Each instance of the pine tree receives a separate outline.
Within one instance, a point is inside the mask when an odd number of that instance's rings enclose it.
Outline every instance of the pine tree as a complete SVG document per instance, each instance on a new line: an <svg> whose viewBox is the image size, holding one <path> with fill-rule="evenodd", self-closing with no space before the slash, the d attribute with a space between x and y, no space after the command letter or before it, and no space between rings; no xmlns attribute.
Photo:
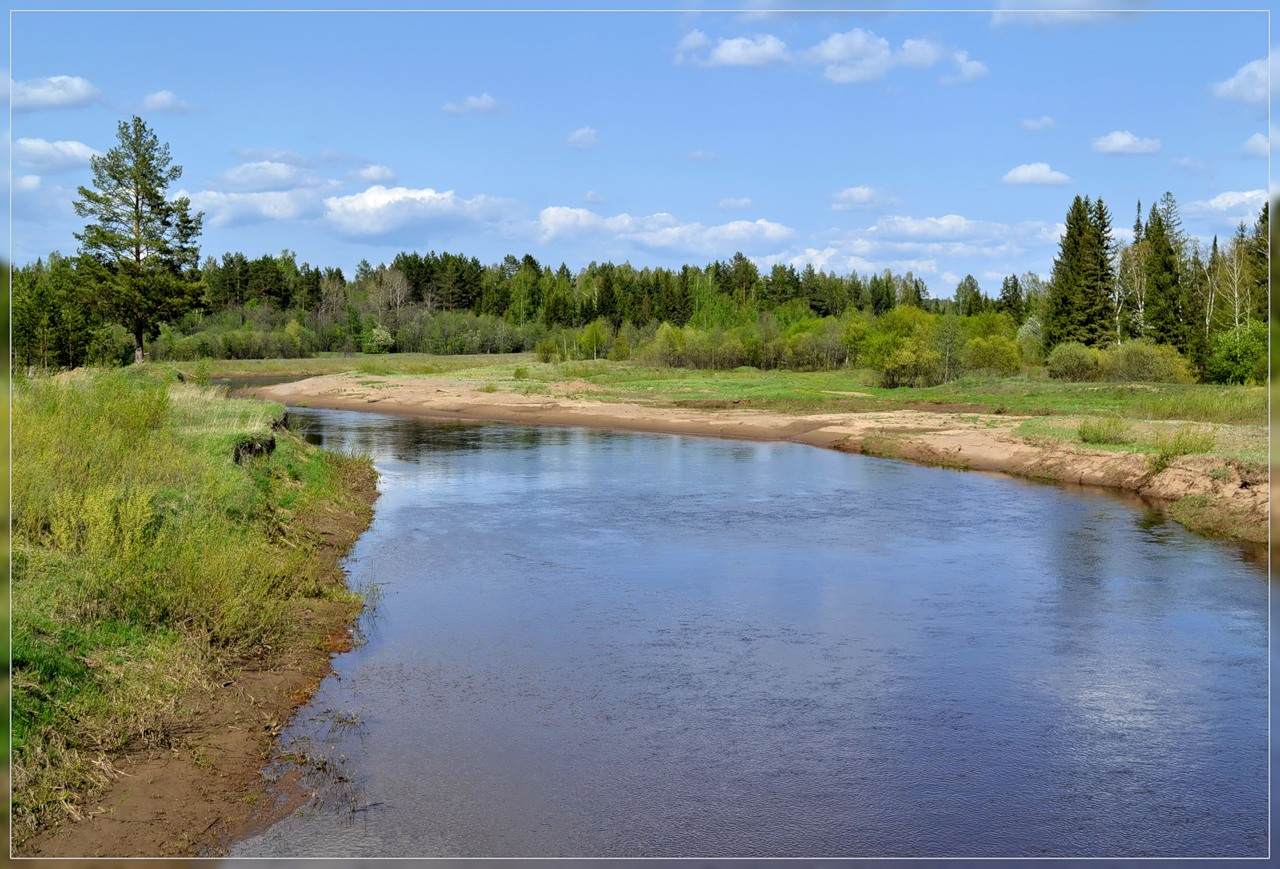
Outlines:
<svg viewBox="0 0 1280 869"><path fill-rule="evenodd" d="M997 303L997 310L1008 314L1015 322L1020 324L1025 316L1025 305L1020 282L1016 275L1009 275L1004 278L1002 283L999 297Z"/></svg>
<svg viewBox="0 0 1280 869"><path fill-rule="evenodd" d="M163 144L140 117L118 123L117 145L104 154L90 158L93 188L80 186L74 207L78 216L89 219L83 231L74 235L81 244L81 262L99 288L110 317L125 326L134 338L136 362L142 362L145 337L154 334L160 322L179 316L195 303L199 285L197 240L201 230L203 214L191 214L189 198L180 197L170 201L167 197L168 187L182 176L182 167L173 163L168 144Z"/></svg>
<svg viewBox="0 0 1280 869"><path fill-rule="evenodd" d="M1086 197L1089 215L1089 224L1082 258L1084 272L1076 319L1085 343L1096 346L1108 343L1111 333L1115 277L1112 263L1113 249L1110 214L1101 197L1090 204Z"/></svg>
<svg viewBox="0 0 1280 869"><path fill-rule="evenodd" d="M1050 348L1066 341L1084 341L1087 337L1078 320L1079 303L1083 296L1084 269L1083 260L1087 253L1088 239L1091 229L1088 200L1076 195L1066 215L1065 228L1058 255L1055 259L1048 290L1043 331L1045 348Z"/></svg>

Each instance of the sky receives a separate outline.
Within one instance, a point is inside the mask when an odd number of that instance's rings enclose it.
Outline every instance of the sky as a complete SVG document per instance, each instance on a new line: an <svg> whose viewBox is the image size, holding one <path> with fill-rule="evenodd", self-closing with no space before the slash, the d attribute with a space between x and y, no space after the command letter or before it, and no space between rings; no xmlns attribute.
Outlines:
<svg viewBox="0 0 1280 869"><path fill-rule="evenodd" d="M1148 2L1131 14L1100 12L1095 1L1059 2L1078 14L956 13L763 11L620 13L189 13L15 12L11 18L12 251L17 262L76 247L75 189L89 180L88 159L112 146L117 122L139 113L167 143L185 172L174 188L206 214L202 254L296 252L300 260L351 270L360 259L383 263L403 249L461 251L491 263L510 252L578 268L595 259L670 266L745 253L765 268L779 261L839 271L913 270L942 298L969 272L992 294L1006 273L1049 273L1068 204L1076 193L1100 196L1110 205L1120 241L1127 237L1139 199L1145 208L1168 189L1178 197L1187 231L1204 240L1254 218L1264 198L1273 133L1268 126L1269 15L1258 12L1159 12Z"/></svg>

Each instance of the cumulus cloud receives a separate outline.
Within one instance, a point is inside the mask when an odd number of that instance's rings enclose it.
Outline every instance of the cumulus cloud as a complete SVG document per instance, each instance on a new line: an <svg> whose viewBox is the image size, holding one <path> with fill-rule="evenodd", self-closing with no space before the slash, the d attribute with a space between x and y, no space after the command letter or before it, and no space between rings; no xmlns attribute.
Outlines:
<svg viewBox="0 0 1280 869"><path fill-rule="evenodd" d="M538 224L542 241L547 242L558 238L588 235L603 235L648 248L677 250L715 256L785 240L793 234L793 230L785 225L763 219L752 220L738 220L716 225L708 225L698 222L682 222L669 213L657 213L646 216L634 216L627 213L605 216L588 209L563 206L550 206L539 212Z"/></svg>
<svg viewBox="0 0 1280 869"><path fill-rule="evenodd" d="M240 164L225 171L221 177L224 183L239 190L252 192L277 191L316 186L324 182L307 170L293 163L268 160L262 160Z"/></svg>
<svg viewBox="0 0 1280 869"><path fill-rule="evenodd" d="M709 44L709 40L705 33L696 29L689 32L681 39L677 45L674 59L676 63L682 63L688 60L697 58L700 51Z"/></svg>
<svg viewBox="0 0 1280 869"><path fill-rule="evenodd" d="M87 166L89 159L97 153L92 147L78 141L70 140L49 141L39 138L24 138L15 139L13 146L13 156L15 163L26 168L43 173L53 173Z"/></svg>
<svg viewBox="0 0 1280 869"><path fill-rule="evenodd" d="M566 140L569 145L575 148L582 149L587 149L595 146L599 140L599 135L597 130L589 126L584 126L574 130L568 135Z"/></svg>
<svg viewBox="0 0 1280 869"><path fill-rule="evenodd" d="M1158 139L1140 137L1127 130L1116 130L1094 139L1092 143L1093 150L1099 153L1129 155L1154 153L1160 150L1161 144Z"/></svg>
<svg viewBox="0 0 1280 869"><path fill-rule="evenodd" d="M1276 132L1273 129L1269 135L1261 133L1255 133L1246 140L1243 146L1243 151L1250 156L1265 157L1269 155L1277 136Z"/></svg>
<svg viewBox="0 0 1280 869"><path fill-rule="evenodd" d="M99 89L86 79L78 76L57 75L50 77L33 79L12 83L10 89L11 104L14 110L25 111L54 108L67 108L85 105L94 101L101 95Z"/></svg>
<svg viewBox="0 0 1280 869"><path fill-rule="evenodd" d="M37 191L41 186L41 180L40 176L32 174L26 174L14 178L14 191L27 193Z"/></svg>
<svg viewBox="0 0 1280 869"><path fill-rule="evenodd" d="M831 195L831 209L839 211L844 211L869 207L877 204L880 198L878 191L868 185L857 185L842 189Z"/></svg>
<svg viewBox="0 0 1280 869"><path fill-rule="evenodd" d="M189 107L188 103L178 97L172 90L159 90L145 96L142 102L142 110L152 112L185 112Z"/></svg>
<svg viewBox="0 0 1280 869"><path fill-rule="evenodd" d="M232 192L209 190L180 194L189 196L194 209L205 212L207 221L214 226L228 226L276 220L288 220L314 216L318 213L319 197L314 190L306 189L244 192Z"/></svg>
<svg viewBox="0 0 1280 869"><path fill-rule="evenodd" d="M336 230L351 236L376 236L389 234L409 226L432 225L450 225L490 221L502 217L506 207L505 200L485 195L479 195L469 198L460 197L452 190L439 191L432 188L389 187L374 185L361 192L349 195L328 197L323 200L325 218Z"/></svg>
<svg viewBox="0 0 1280 869"><path fill-rule="evenodd" d="M951 75L943 77L943 82L950 84L969 82L987 75L989 71L987 66L983 62L970 58L966 51L957 51L952 54L952 59L955 65L955 72Z"/></svg>
<svg viewBox="0 0 1280 869"><path fill-rule="evenodd" d="M1215 84L1212 89L1215 96L1224 99L1248 103L1263 103L1268 97L1268 66L1266 57L1244 64L1229 78Z"/></svg>
<svg viewBox="0 0 1280 869"><path fill-rule="evenodd" d="M1047 162L1035 162L1016 166L1007 172L1002 179L1006 184L1031 185L1058 185L1067 183L1071 180L1065 173L1052 169Z"/></svg>
<svg viewBox="0 0 1280 869"><path fill-rule="evenodd" d="M751 207L752 203L751 197L729 197L721 198L717 203L717 208L728 210L737 210Z"/></svg>
<svg viewBox="0 0 1280 869"><path fill-rule="evenodd" d="M1055 125L1055 119L1047 114L1036 118L1029 118L1021 121L1021 126L1028 131L1040 131L1051 128Z"/></svg>
<svg viewBox="0 0 1280 869"><path fill-rule="evenodd" d="M384 165L378 164L368 164L354 171L353 176L362 181L373 183L383 183L388 182L394 179L395 175L392 169Z"/></svg>
<svg viewBox="0 0 1280 869"><path fill-rule="evenodd" d="M453 114L482 113L493 112L498 106L496 99L486 92L479 95L468 96L461 100L448 102L442 106L442 111Z"/></svg>
<svg viewBox="0 0 1280 869"><path fill-rule="evenodd" d="M1227 216L1231 218L1231 222L1235 222L1236 217L1242 217L1258 211L1266 200L1266 192L1262 189L1244 191L1226 191L1206 200L1191 202L1186 209L1187 213L1194 215L1211 216Z"/></svg>
<svg viewBox="0 0 1280 869"><path fill-rule="evenodd" d="M718 40L703 62L709 66L738 66L759 67L787 60L789 56L785 43L774 35L765 34L752 37L738 37Z"/></svg>

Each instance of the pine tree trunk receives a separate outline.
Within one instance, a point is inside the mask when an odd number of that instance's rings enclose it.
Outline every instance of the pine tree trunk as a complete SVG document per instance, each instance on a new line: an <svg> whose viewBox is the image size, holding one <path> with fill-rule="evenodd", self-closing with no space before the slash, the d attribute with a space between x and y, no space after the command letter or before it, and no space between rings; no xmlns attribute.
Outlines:
<svg viewBox="0 0 1280 869"><path fill-rule="evenodd" d="M142 331L139 329L134 332L135 349L134 356L135 365L144 362L144 344Z"/></svg>

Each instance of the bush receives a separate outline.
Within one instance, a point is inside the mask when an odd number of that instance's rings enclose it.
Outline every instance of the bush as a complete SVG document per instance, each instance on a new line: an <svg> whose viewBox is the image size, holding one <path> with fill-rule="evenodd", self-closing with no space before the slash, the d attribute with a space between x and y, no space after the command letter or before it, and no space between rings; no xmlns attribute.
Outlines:
<svg viewBox="0 0 1280 869"><path fill-rule="evenodd" d="M1029 363L1038 363L1042 361L1044 352L1042 328L1038 319L1030 316L1017 331L1016 340L1019 346L1022 358Z"/></svg>
<svg viewBox="0 0 1280 869"><path fill-rule="evenodd" d="M1088 381L1097 380L1101 373L1101 352L1077 342L1065 342L1054 347L1047 359L1047 365L1050 377L1060 380L1073 381Z"/></svg>
<svg viewBox="0 0 1280 869"><path fill-rule="evenodd" d="M1145 340L1129 340L1119 344L1101 356L1103 378L1110 381L1127 382L1190 383L1194 382L1189 364L1173 346L1157 345Z"/></svg>
<svg viewBox="0 0 1280 869"><path fill-rule="evenodd" d="M390 332L381 325L376 325L366 333L362 341L362 352L378 354L387 352L394 346L394 340Z"/></svg>
<svg viewBox="0 0 1280 869"><path fill-rule="evenodd" d="M921 387L935 385L941 382L942 370L941 355L918 340L910 340L893 353L885 363L881 373L881 386L892 388L907 386Z"/></svg>
<svg viewBox="0 0 1280 869"><path fill-rule="evenodd" d="M134 341L125 328L117 324L108 324L97 329L93 332L85 359L91 365L106 367L115 367L129 364L134 359Z"/></svg>
<svg viewBox="0 0 1280 869"><path fill-rule="evenodd" d="M966 343L964 353L964 363L966 368L1005 376L1016 374L1021 366L1020 352L1017 344L1011 338L998 334L993 334L988 337L974 337Z"/></svg>
<svg viewBox="0 0 1280 869"><path fill-rule="evenodd" d="M1215 383L1265 384L1267 380L1267 326L1260 321L1243 325L1214 336L1206 369L1206 378Z"/></svg>
<svg viewBox="0 0 1280 869"><path fill-rule="evenodd" d="M1130 444L1133 440L1129 423L1119 417L1099 417L1082 420L1078 428L1078 436L1082 442L1090 444Z"/></svg>

